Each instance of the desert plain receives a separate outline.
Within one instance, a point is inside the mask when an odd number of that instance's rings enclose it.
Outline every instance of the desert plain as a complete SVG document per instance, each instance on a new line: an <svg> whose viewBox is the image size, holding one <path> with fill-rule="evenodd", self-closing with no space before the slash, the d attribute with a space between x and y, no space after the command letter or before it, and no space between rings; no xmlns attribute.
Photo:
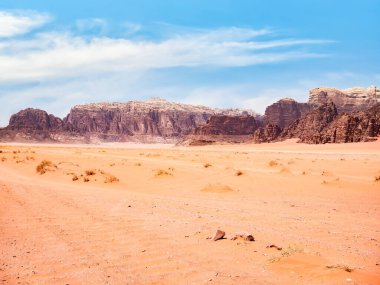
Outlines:
<svg viewBox="0 0 380 285"><path fill-rule="evenodd" d="M257 284L380 284L380 141L365 143L318 145L298 144L292 140L286 142L257 145L252 144L181 147L166 145L105 144L92 146L82 145L0 144L0 284ZM252 234L256 241L230 238L241 232ZM215 241L211 240L218 229L225 231L225 238Z"/></svg>

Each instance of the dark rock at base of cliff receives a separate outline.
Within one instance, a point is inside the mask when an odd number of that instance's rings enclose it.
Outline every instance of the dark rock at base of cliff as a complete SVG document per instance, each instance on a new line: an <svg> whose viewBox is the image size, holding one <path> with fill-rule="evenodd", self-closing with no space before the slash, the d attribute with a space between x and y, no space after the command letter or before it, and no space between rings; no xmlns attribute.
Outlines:
<svg viewBox="0 0 380 285"><path fill-rule="evenodd" d="M258 128L254 133L253 137L253 141L256 143L266 143L276 141L279 137L282 131L280 127L276 125L269 124L265 126Z"/></svg>
<svg viewBox="0 0 380 285"><path fill-rule="evenodd" d="M196 128L193 132L194 135L216 135L237 136L252 135L259 126L259 124L253 116L234 116L218 115L214 115L207 121L206 125L200 126Z"/></svg>

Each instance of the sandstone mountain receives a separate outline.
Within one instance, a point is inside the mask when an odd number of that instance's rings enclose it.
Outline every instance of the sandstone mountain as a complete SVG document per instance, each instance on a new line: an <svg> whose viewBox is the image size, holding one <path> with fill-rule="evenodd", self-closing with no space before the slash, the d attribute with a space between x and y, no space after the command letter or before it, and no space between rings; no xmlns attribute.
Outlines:
<svg viewBox="0 0 380 285"><path fill-rule="evenodd" d="M271 105L266 108L265 113L264 120L265 124L277 125L281 128L287 127L291 123L305 114L312 109L311 105L307 103L300 103L292 99L288 98L284 98Z"/></svg>
<svg viewBox="0 0 380 285"><path fill-rule="evenodd" d="M156 97L146 101L132 101L125 103L106 103L79 105L72 108L70 112L63 120L48 114L43 110L27 109L13 115L8 126L0 132L0 140L29 140L48 140L62 142L96 142L107 141L168 142L176 142L180 138L199 126L206 123L209 118L215 114L228 115L247 115L258 116L254 111L233 109L215 109L202 106L174 103Z"/></svg>
<svg viewBox="0 0 380 285"><path fill-rule="evenodd" d="M239 143L251 140L251 136L260 125L261 127L261 122L257 120L254 116L248 115L240 115L236 116L226 115L214 115L208 120L206 124L195 128L192 133L184 138L180 143L182 145L200 145L214 143Z"/></svg>
<svg viewBox="0 0 380 285"><path fill-rule="evenodd" d="M331 101L335 104L339 113L343 112L362 111L366 110L374 105L378 102L380 102L380 90L376 87L372 86L367 88L357 87L352 88L348 89L340 90L333 88L329 88L325 87L317 88L310 90L309 95L309 99L308 103L314 107L319 106L328 102Z"/></svg>

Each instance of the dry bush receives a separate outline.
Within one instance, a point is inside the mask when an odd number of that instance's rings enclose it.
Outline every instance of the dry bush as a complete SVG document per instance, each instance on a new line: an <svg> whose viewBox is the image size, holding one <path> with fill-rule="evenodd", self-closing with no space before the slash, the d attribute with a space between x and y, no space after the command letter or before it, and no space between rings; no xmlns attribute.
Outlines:
<svg viewBox="0 0 380 285"><path fill-rule="evenodd" d="M44 160L39 164L37 165L36 169L37 173L41 174L41 175L46 173L48 171L53 171L58 167L50 161Z"/></svg>
<svg viewBox="0 0 380 285"><path fill-rule="evenodd" d="M354 268L352 268L346 265L337 264L335 265L330 265L326 266L326 268L331 269L339 269L343 270L347 272L351 272L354 271Z"/></svg>
<svg viewBox="0 0 380 285"><path fill-rule="evenodd" d="M77 181L79 179L77 175L73 175L72 180L73 181Z"/></svg>
<svg viewBox="0 0 380 285"><path fill-rule="evenodd" d="M243 173L241 170L237 170L235 174L236 176L240 176L244 174Z"/></svg>
<svg viewBox="0 0 380 285"><path fill-rule="evenodd" d="M89 178L85 177L83 179L84 182L89 182L91 180Z"/></svg>
<svg viewBox="0 0 380 285"><path fill-rule="evenodd" d="M375 182L379 182L380 180L380 175L376 175L378 176L375 176Z"/></svg>
<svg viewBox="0 0 380 285"><path fill-rule="evenodd" d="M204 166L204 168L208 168L212 166L210 163L205 163Z"/></svg>
<svg viewBox="0 0 380 285"><path fill-rule="evenodd" d="M278 162L273 160L272 159L269 163L269 166L272 167L279 165L278 164Z"/></svg>
<svg viewBox="0 0 380 285"><path fill-rule="evenodd" d="M115 163L111 163L110 166L111 167L115 166Z"/></svg>
<svg viewBox="0 0 380 285"><path fill-rule="evenodd" d="M113 175L109 175L105 178L104 183L109 183L118 182L119 180L118 178Z"/></svg>
<svg viewBox="0 0 380 285"><path fill-rule="evenodd" d="M32 156L26 156L26 160L33 160L34 162L35 158Z"/></svg>
<svg viewBox="0 0 380 285"><path fill-rule="evenodd" d="M135 163L135 166L141 166L143 164L139 163Z"/></svg>
<svg viewBox="0 0 380 285"><path fill-rule="evenodd" d="M3 153L2 149L1 151L0 149L0 153Z"/></svg>
<svg viewBox="0 0 380 285"><path fill-rule="evenodd" d="M20 153L20 150L16 150L18 151L13 151L14 154Z"/></svg>
<svg viewBox="0 0 380 285"><path fill-rule="evenodd" d="M91 170L86 170L85 173L87 176L92 176L96 174L96 170L94 169L89 169Z"/></svg>
<svg viewBox="0 0 380 285"><path fill-rule="evenodd" d="M168 176L172 175L172 173L165 170L159 169L157 170L156 171L155 176Z"/></svg>
<svg viewBox="0 0 380 285"><path fill-rule="evenodd" d="M1 161L3 162L7 161L7 158L6 157L2 157Z"/></svg>

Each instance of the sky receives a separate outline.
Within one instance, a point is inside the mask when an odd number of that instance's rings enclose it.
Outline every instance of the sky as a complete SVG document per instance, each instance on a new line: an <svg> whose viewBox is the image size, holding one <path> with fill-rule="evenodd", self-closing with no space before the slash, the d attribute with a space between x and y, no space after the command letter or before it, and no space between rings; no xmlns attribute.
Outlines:
<svg viewBox="0 0 380 285"><path fill-rule="evenodd" d="M0 126L6 126L11 114L28 107L40 108L61 117L65 116L74 105L95 102L123 102L159 97L172 101L224 108L238 108L251 109L263 114L266 106L284 97L290 97L302 102L307 101L310 89L322 86L341 88L360 86L380 85L380 0L232 0L130 0L86 1L68 0L62 1L40 0L0 0Z"/></svg>

